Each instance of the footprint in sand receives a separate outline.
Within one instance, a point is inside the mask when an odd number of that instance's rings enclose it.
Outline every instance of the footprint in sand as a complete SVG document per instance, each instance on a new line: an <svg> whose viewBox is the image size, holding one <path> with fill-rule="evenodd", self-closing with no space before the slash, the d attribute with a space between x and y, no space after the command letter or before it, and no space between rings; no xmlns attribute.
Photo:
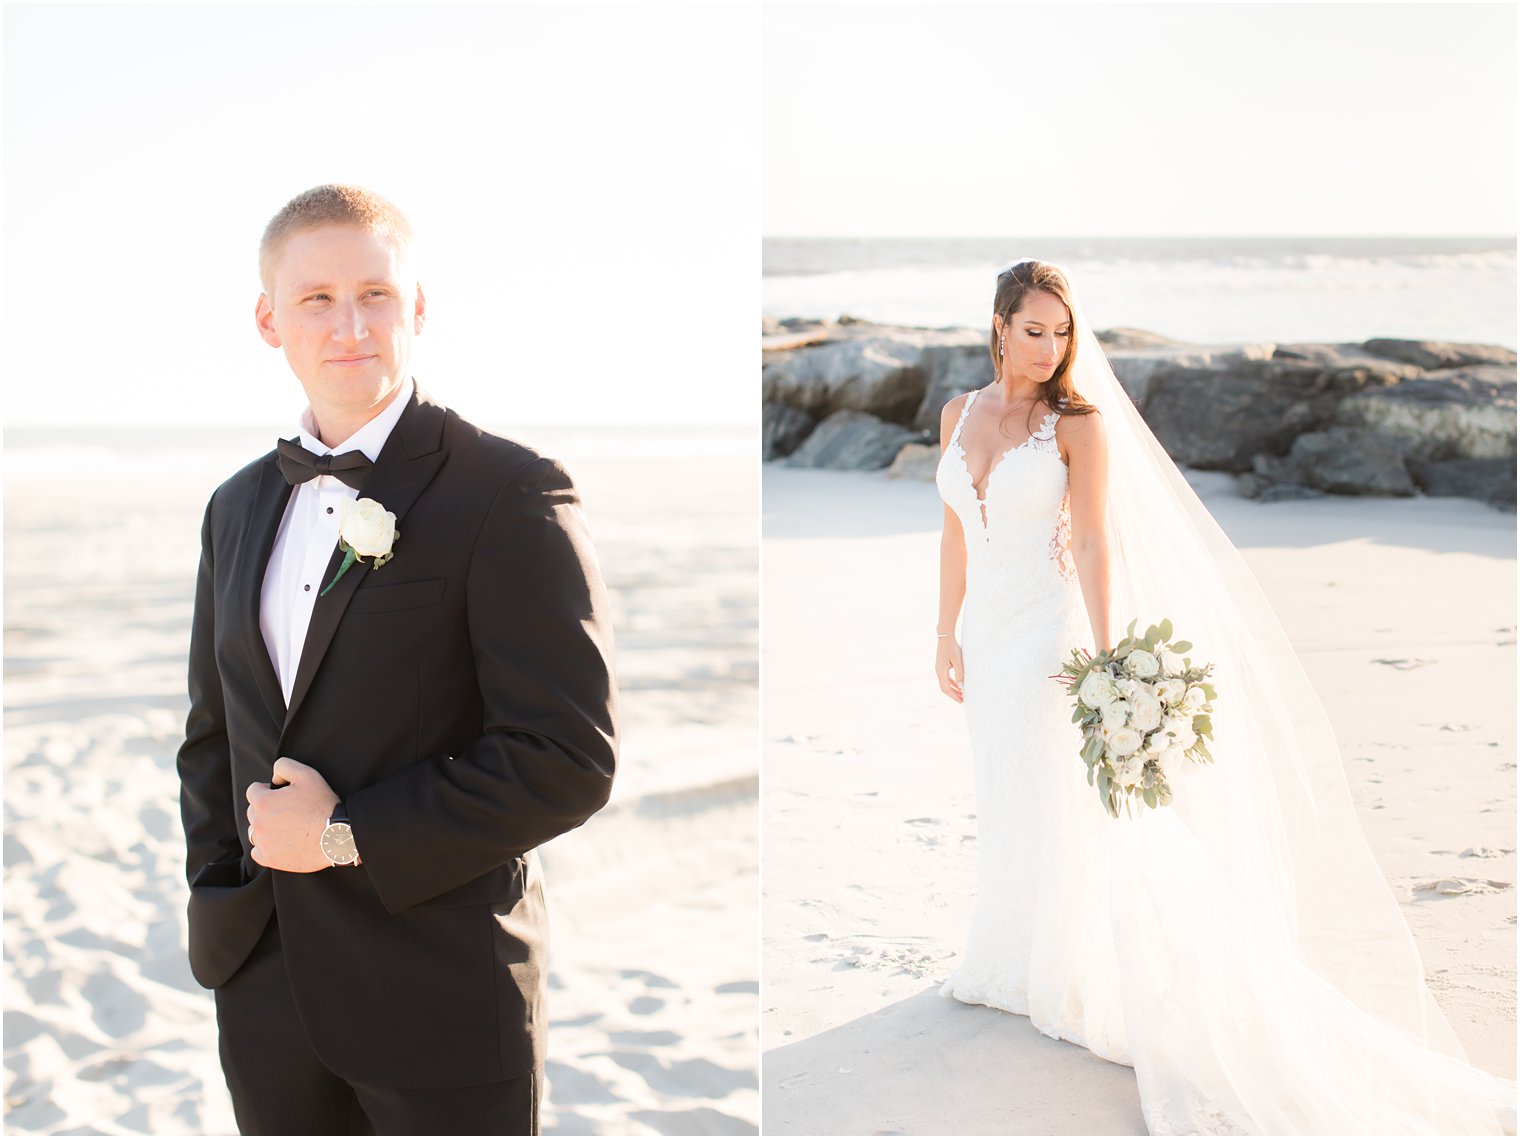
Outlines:
<svg viewBox="0 0 1520 1139"><path fill-rule="evenodd" d="M666 978L645 970L623 970L620 975L624 980L640 980L652 988L665 988L674 989L679 987Z"/></svg>
<svg viewBox="0 0 1520 1139"><path fill-rule="evenodd" d="M1375 658L1370 663L1385 665L1401 670L1408 670L1427 665L1438 663L1438 661L1419 658Z"/></svg>
<svg viewBox="0 0 1520 1139"><path fill-rule="evenodd" d="M666 1030L654 1031L625 1031L609 1032L609 1039L616 1044L630 1046L662 1047L680 1043L682 1039L677 1033Z"/></svg>
<svg viewBox="0 0 1520 1139"><path fill-rule="evenodd" d="M1485 859L1500 858L1513 853L1513 849L1496 848L1484 846L1468 847L1460 853L1459 858L1480 858Z"/></svg>
<svg viewBox="0 0 1520 1139"><path fill-rule="evenodd" d="M1514 888L1512 883L1485 879L1467 878L1443 878L1418 884L1413 887L1414 894L1432 897L1498 893Z"/></svg>
<svg viewBox="0 0 1520 1139"><path fill-rule="evenodd" d="M621 1066L641 1076L651 1090L668 1095L690 1095L692 1086L703 1088L709 1098L720 1099L734 1092L754 1086L754 1072L752 1068L722 1066L704 1058L696 1058L666 1061L649 1054L616 1050L609 1050L601 1054Z"/></svg>

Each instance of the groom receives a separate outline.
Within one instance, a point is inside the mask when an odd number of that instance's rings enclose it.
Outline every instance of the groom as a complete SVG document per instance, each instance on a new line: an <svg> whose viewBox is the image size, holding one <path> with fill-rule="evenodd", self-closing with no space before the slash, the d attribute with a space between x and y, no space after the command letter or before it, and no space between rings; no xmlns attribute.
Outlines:
<svg viewBox="0 0 1520 1139"><path fill-rule="evenodd" d="M215 991L222 1066L244 1134L535 1134L544 1056L547 924L534 847L580 824L607 801L614 767L616 714L607 601L573 486L558 463L473 426L414 387L408 362L426 307L410 263L411 228L391 203L359 188L327 185L299 194L268 224L260 250L259 335L283 353L310 401L298 434L222 483L205 511L189 660L190 713L178 761L190 883L189 956L196 980Z"/></svg>

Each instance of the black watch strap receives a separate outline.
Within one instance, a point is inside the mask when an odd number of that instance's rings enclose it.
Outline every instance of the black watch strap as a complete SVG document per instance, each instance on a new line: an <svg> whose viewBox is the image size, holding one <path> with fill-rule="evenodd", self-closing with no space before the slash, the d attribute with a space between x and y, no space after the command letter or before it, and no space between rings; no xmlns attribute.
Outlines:
<svg viewBox="0 0 1520 1139"><path fill-rule="evenodd" d="M347 808L346 803L341 800L333 807L329 820L330 823L351 823Z"/></svg>

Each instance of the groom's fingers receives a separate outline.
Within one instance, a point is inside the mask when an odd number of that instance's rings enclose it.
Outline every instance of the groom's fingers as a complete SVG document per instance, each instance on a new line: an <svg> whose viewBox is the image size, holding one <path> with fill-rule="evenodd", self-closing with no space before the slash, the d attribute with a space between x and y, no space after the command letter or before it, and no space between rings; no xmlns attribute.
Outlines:
<svg viewBox="0 0 1520 1139"><path fill-rule="evenodd" d="M282 756L275 761L272 771L272 779L275 786L295 782L297 778L314 770L308 766L289 757Z"/></svg>

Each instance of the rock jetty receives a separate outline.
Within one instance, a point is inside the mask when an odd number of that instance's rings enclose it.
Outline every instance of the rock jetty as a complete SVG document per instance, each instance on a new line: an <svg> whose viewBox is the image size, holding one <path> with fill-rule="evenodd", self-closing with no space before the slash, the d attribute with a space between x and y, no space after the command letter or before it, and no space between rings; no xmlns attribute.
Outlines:
<svg viewBox="0 0 1520 1139"><path fill-rule="evenodd" d="M1358 343L1187 344L1136 329L1113 329L1097 333L1117 377L1160 442L1179 465L1235 473L1243 495L1268 501L1325 494L1470 497L1513 512L1516 501L1516 352L1499 346L1381 338ZM834 469L885 469L900 477L933 478L940 410L955 394L988 384L993 374L985 334L971 329L927 329L884 326L843 318L838 321L767 320L762 328L763 457L795 466Z"/></svg>

